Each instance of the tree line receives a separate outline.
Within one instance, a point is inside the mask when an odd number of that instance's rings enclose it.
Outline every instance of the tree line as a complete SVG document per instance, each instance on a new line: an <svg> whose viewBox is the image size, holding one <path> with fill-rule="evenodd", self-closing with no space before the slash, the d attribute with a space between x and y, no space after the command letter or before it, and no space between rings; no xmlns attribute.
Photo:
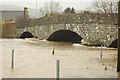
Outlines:
<svg viewBox="0 0 120 80"><path fill-rule="evenodd" d="M65 8L67 9L62 10L62 7L61 7L59 2L48 2L44 3L43 7L40 8L40 14L43 16L49 16L47 15L51 16L59 14L72 14L79 13L73 8L75 7L70 8L70 7ZM94 13L92 12L97 13L117 13L118 11L118 3L116 2L106 2L100 1L102 2L93 2L93 3L92 7L88 8L84 9L86 10L80 11L78 12L90 13Z"/></svg>

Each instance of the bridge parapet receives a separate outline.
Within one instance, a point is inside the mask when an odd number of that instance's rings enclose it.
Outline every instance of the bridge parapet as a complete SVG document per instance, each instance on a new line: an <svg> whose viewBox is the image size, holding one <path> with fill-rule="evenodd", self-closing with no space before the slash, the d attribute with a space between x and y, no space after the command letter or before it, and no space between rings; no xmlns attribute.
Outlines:
<svg viewBox="0 0 120 80"><path fill-rule="evenodd" d="M60 15L47 17L41 18L36 19L37 24L34 25L40 25L55 24L79 24L88 23L86 24L90 23L94 23L105 24L117 24L117 13L110 14L106 14L94 13L82 13L80 14L63 15Z"/></svg>

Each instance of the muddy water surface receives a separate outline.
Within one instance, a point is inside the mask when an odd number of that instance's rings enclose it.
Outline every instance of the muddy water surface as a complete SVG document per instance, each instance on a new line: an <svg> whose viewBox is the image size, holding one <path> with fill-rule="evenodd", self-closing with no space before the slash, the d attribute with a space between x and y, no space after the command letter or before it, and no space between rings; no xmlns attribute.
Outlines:
<svg viewBox="0 0 120 80"><path fill-rule="evenodd" d="M56 42L42 41L41 41L37 39L2 39L1 38L0 43L2 46L2 53L1 51L2 59L2 77L7 78L55 78L56 76L56 60L60 60L60 77L63 78L115 78L117 77L116 68L116 59L117 51L116 49L106 48L104 46L103 51L103 57L104 58L100 59L100 55L101 51L99 50L102 48L98 47L90 47L78 44L66 43L61 42L61 43ZM12 71L11 66L11 57L12 49L14 49L15 53L15 61L14 68ZM53 46L55 49L55 54L53 55L52 56L51 49ZM106 71L105 68L105 67L107 67Z"/></svg>

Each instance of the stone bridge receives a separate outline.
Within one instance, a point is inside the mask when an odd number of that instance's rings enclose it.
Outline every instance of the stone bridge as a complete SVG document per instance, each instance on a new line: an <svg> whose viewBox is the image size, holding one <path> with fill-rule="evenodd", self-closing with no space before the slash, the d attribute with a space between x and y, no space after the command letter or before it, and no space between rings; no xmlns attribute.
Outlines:
<svg viewBox="0 0 120 80"><path fill-rule="evenodd" d="M39 18L34 20L34 24L32 19L28 22L32 24L24 28L18 28L17 31L17 35L16 37L27 37L27 35L25 36L25 33L30 33L35 37L39 38L40 39L46 39L52 41L70 41L81 42L81 39L85 44L92 45L101 45L101 44L105 46L109 46L114 42L117 40L117 32L118 34L117 25L117 14L107 14L89 13L80 13L82 14L65 15L60 15L48 17Z"/></svg>

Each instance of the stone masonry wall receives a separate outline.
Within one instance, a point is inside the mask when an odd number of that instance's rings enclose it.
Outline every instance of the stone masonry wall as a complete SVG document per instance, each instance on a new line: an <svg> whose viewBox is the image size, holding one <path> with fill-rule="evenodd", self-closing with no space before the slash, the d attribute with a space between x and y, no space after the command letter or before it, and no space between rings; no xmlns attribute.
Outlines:
<svg viewBox="0 0 120 80"><path fill-rule="evenodd" d="M108 46L115 40L117 39L117 31L118 33L117 26L117 14L78 14L72 16L68 15L67 15L60 16L62 15L51 17L50 17L42 19L43 18L36 19L36 24L33 25L35 26L31 26L24 28L17 29L17 37L19 37L23 32L28 31L34 35L34 36L39 38L40 39L46 39L52 34L56 31L63 30L69 30L75 32L81 36L84 40L85 41L89 44L95 45L100 44L104 44L102 45ZM65 16L66 16L68 17L66 18Z"/></svg>

